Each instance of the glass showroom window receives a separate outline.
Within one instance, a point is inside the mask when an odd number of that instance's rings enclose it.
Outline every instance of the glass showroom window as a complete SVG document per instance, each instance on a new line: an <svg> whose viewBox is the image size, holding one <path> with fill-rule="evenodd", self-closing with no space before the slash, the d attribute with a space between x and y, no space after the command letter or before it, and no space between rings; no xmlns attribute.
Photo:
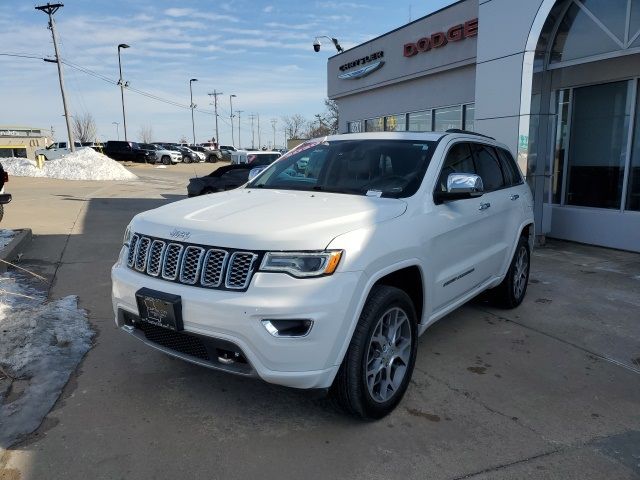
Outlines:
<svg viewBox="0 0 640 480"><path fill-rule="evenodd" d="M455 106L435 110L434 121L434 131L445 131L451 129L462 129L462 106Z"/></svg>
<svg viewBox="0 0 640 480"><path fill-rule="evenodd" d="M475 104L469 104L464 106L464 130L473 132L475 129Z"/></svg>
<svg viewBox="0 0 640 480"><path fill-rule="evenodd" d="M557 120L555 146L555 155L553 165L553 170L551 180L551 200L553 204L561 204L564 173L564 168L568 151L569 133L568 127L569 123L570 89L565 89L557 92L556 103Z"/></svg>
<svg viewBox="0 0 640 480"><path fill-rule="evenodd" d="M409 131L432 131L432 110L427 110L425 111L409 113L408 116Z"/></svg>
<svg viewBox="0 0 640 480"><path fill-rule="evenodd" d="M402 114L400 115L394 115L385 117L385 131L406 131L406 114Z"/></svg>
<svg viewBox="0 0 640 480"><path fill-rule="evenodd" d="M376 117L378 118L369 119L365 120L365 132L380 132L384 131L384 117Z"/></svg>
<svg viewBox="0 0 640 480"><path fill-rule="evenodd" d="M355 121L351 122L348 122L348 133L360 133L363 131L362 128L362 122L360 121Z"/></svg>
<svg viewBox="0 0 640 480"><path fill-rule="evenodd" d="M633 143L630 169L628 173L628 192L626 206L626 210L640 211L640 82L637 89L635 123L634 130L634 143Z"/></svg>

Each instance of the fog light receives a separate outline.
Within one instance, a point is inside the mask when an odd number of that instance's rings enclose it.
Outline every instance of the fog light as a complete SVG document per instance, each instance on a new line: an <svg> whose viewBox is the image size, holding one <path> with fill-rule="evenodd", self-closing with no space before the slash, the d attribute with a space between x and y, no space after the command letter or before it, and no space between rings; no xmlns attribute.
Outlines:
<svg viewBox="0 0 640 480"><path fill-rule="evenodd" d="M275 337L303 337L309 334L313 324L313 321L308 319L272 319L268 320L262 320L262 324L271 335Z"/></svg>

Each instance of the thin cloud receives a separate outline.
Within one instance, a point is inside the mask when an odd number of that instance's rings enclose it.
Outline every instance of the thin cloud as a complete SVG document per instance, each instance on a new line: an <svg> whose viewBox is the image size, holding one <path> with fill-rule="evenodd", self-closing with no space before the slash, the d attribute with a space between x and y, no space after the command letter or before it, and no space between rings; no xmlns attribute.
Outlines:
<svg viewBox="0 0 640 480"><path fill-rule="evenodd" d="M263 8L263 10L264 13L269 13L273 12L274 8L274 6L273 5L269 5Z"/></svg>

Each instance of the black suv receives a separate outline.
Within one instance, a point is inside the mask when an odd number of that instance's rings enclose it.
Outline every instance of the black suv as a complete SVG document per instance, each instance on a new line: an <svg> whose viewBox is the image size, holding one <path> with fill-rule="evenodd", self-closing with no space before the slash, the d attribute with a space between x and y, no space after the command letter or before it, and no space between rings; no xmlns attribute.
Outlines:
<svg viewBox="0 0 640 480"><path fill-rule="evenodd" d="M108 141L104 147L104 154L115 160L126 161L149 163L155 163L155 153L141 148L139 144L135 142L119 141Z"/></svg>

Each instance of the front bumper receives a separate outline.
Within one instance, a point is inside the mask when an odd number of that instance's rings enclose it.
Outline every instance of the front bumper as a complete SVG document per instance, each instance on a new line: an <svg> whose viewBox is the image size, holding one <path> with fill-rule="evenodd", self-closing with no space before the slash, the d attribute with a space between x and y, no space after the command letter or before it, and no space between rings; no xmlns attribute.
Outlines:
<svg viewBox="0 0 640 480"><path fill-rule="evenodd" d="M181 296L184 332L225 341L235 344L248 361L251 372L267 382L298 388L325 388L330 386L341 361L341 351L356 315L357 302L356 295L362 275L358 272L337 273L328 277L309 279L296 279L285 274L256 272L246 293L200 288L169 282L133 271L119 261L112 269L112 298L117 325L132 334L131 328L122 321L122 311L138 315L135 293L144 287ZM304 337L287 338L275 337L268 333L262 323L262 319L313 319L313 329ZM175 356L216 369L216 365L209 365L181 355Z"/></svg>

